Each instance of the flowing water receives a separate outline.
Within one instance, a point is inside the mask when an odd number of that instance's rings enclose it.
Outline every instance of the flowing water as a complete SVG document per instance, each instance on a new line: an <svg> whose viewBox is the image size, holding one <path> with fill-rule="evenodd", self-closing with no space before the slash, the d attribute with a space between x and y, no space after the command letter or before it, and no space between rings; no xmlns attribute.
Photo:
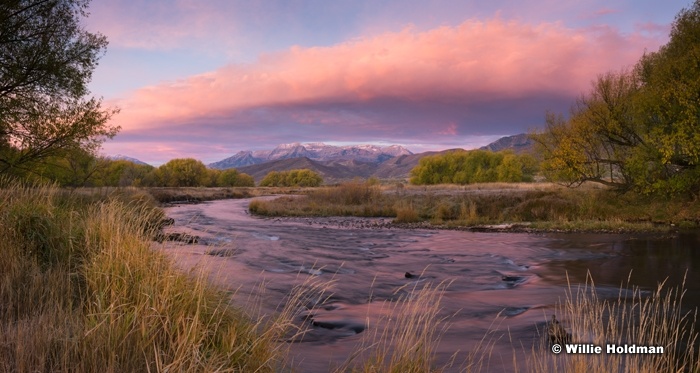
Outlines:
<svg viewBox="0 0 700 373"><path fill-rule="evenodd" d="M511 369L514 348L528 350L537 341L536 332L554 312L556 303L564 298L568 288L585 282L589 270L600 296L617 297L621 285L630 284L654 291L659 281L668 278L668 285L680 285L686 275L686 309L700 305L700 236L696 233L669 235L480 233L460 231L415 230L386 228L381 219L335 218L261 218L250 216L247 211L248 199L215 201L191 205L179 205L166 208L166 214L176 220L172 230L201 236L199 245L169 244L164 248L183 267L203 266L209 270L212 280L237 291L238 303L257 298L263 313L271 313L285 300L293 286L309 278L333 281L330 297L324 306L314 312L312 329L303 340L292 345L294 361L299 372L325 372L343 362L380 321L379 315L386 312L386 301L394 301L416 284L450 282L441 304L443 316L448 316L449 328L443 336L437 352L438 365L454 361L451 370L459 371L467 355L489 331L501 330L509 333L493 344L489 369L495 371ZM214 251L220 256L204 254Z"/></svg>

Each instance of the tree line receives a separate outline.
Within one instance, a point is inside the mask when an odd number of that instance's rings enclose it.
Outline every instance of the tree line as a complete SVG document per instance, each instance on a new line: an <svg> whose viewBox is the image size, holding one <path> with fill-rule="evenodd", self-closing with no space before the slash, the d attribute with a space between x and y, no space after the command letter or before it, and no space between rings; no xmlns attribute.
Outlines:
<svg viewBox="0 0 700 373"><path fill-rule="evenodd" d="M522 182L533 181L537 168L537 162L533 156L525 154L519 155L507 151L501 152L495 152L484 150L474 150L470 151L459 150L421 158L418 165L411 170L410 183L419 185L428 184L462 184L496 182Z"/></svg>
<svg viewBox="0 0 700 373"><path fill-rule="evenodd" d="M24 177L30 180L50 181L62 186L75 187L102 187L106 186L119 187L131 186L142 187L254 187L255 182L252 176L234 169L219 170L209 168L201 161L191 158L173 159L158 167L145 164L139 164L126 160L115 160L103 157L95 157L88 151L74 151L70 156L50 158L35 167L34 172ZM317 173L308 169L285 171L271 171L260 182L259 186L297 186L308 187L318 186L323 183L323 178Z"/></svg>
<svg viewBox="0 0 700 373"><path fill-rule="evenodd" d="M125 160L114 160L102 157L95 157L88 153L82 152L66 158L58 158L42 164L30 175L25 178L54 182L62 186L77 187L85 186L90 187L101 187L105 186L122 187L126 186L149 187L239 187L254 186L255 182L251 176L233 169L221 170L207 168L201 161L190 158L174 159L158 167L136 163Z"/></svg>

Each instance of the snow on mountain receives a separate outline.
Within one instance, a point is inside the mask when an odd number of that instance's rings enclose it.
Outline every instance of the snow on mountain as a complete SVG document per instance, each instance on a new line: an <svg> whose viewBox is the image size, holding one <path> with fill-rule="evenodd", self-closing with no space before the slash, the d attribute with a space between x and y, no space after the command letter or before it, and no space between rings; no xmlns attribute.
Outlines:
<svg viewBox="0 0 700 373"><path fill-rule="evenodd" d="M368 144L344 146L329 145L322 143L310 143L304 144L296 143L280 144L273 150L241 151L226 159L210 164L211 168L223 169L247 166L275 160L305 157L310 159L322 161L331 160L350 160L373 163L379 163L398 156L414 154L407 149L399 145L394 145L383 147Z"/></svg>

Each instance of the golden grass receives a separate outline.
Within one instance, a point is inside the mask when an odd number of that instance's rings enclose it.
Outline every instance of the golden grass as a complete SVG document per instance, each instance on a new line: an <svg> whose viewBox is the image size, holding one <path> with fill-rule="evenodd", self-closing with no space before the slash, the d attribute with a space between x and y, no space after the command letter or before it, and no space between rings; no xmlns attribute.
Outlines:
<svg viewBox="0 0 700 373"><path fill-rule="evenodd" d="M449 318L440 315L441 309L440 302L448 284L444 283L434 284L430 283L422 284L415 283L403 287L396 292L404 293L394 302L385 302L386 312L372 325L368 325L368 329L374 332L367 332L355 351L335 372L393 372L397 373L410 372L420 373L425 372L436 372L444 370L447 366L439 367L435 365L434 356L441 337L449 326Z"/></svg>
<svg viewBox="0 0 700 373"><path fill-rule="evenodd" d="M517 223L528 222L532 229L574 231L666 231L680 227L696 227L700 222L700 201L678 198L671 199L619 193L592 185L585 185L581 188L571 189L548 183L500 183L459 186L407 186L397 187L372 185L354 182L337 186L330 186L308 191L300 197L283 197L273 200L253 200L250 205L250 211L256 214L268 216L337 216L394 217L396 223L412 223L420 221L428 221L438 226L459 227L489 224Z"/></svg>
<svg viewBox="0 0 700 373"><path fill-rule="evenodd" d="M550 344L547 340L534 347L527 365L530 372L548 372L555 371L578 372L667 372L700 371L700 363L697 346L698 332L694 329L697 319L697 309L693 312L684 312L681 307L684 294L683 285L670 288L663 283L658 284L657 289L648 294L635 287L621 286L617 299L600 299L593 281L589 276L586 283L573 289L570 284L565 301L557 308L557 316L571 333L572 343L594 344L603 348L603 354L552 354ZM608 354L605 350L608 343L619 345L644 345L663 346L665 350L663 354Z"/></svg>
<svg viewBox="0 0 700 373"><path fill-rule="evenodd" d="M161 213L137 198L127 203L117 197L104 200L93 200L49 186L22 185L2 180L3 187L0 191L0 297L0 372L64 371L79 372L220 371L277 371L283 366L286 352L278 340L290 324L278 318L272 324L251 318L229 304L230 294L209 286L203 275L181 273L161 254L151 249L147 227L155 227L149 220L161 218Z"/></svg>

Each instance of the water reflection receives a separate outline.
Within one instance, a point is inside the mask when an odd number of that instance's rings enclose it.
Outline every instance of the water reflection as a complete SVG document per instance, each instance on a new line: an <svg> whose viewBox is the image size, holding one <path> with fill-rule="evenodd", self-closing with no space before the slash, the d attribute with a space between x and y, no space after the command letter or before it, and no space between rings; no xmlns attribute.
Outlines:
<svg viewBox="0 0 700 373"><path fill-rule="evenodd" d="M443 299L443 316L450 316L450 326L437 352L439 363L446 363L456 356L454 371L486 333L495 329L508 330L510 341L504 340L494 345L492 369L508 371L514 345L529 348L535 341L536 331L553 312L555 304L564 298L568 285L584 283L590 271L600 293L617 297L619 287L630 279L630 284L651 290L668 277L668 285L679 285L687 273L686 307L700 306L699 263L700 234L686 233L671 236L592 234L528 234L386 229L366 228L366 224L356 224L358 219L260 219L247 215L247 200L226 200L167 208L167 214L176 220L174 229L200 235L203 243L232 249L232 255L214 257L203 254L212 248L205 245L172 245L165 250L174 256L183 267L204 266L212 271L212 280L236 290L240 302L260 293L263 279L262 312L273 312L291 291L292 286L311 276L335 281L327 307L315 312L313 329L306 340L292 347L301 372L323 372L345 360L383 312L382 302L394 300L414 284L429 281L451 283ZM494 325L498 313L504 317Z"/></svg>

